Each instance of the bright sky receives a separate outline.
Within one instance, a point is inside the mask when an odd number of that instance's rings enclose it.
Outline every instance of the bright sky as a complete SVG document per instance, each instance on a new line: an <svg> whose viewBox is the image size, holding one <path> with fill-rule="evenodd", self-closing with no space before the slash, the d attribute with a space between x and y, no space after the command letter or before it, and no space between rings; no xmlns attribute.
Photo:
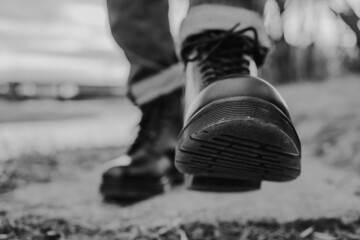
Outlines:
<svg viewBox="0 0 360 240"><path fill-rule="evenodd" d="M120 84L124 84L128 71L128 65L123 56L121 51L115 44L110 36L105 7L105 2L100 0L0 0L0 81L19 80L25 81L30 80L42 81L55 80L70 80L94 82L116 82Z"/></svg>

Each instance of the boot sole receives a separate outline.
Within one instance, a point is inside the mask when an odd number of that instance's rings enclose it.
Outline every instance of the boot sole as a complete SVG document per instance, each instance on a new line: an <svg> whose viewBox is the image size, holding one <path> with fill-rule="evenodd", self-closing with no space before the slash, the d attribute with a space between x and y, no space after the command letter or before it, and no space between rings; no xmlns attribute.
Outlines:
<svg viewBox="0 0 360 240"><path fill-rule="evenodd" d="M259 190L261 187L261 181L246 179L235 179L219 177L210 176L194 175L188 175L185 182L188 189L193 190L200 191L223 192L245 192Z"/></svg>
<svg viewBox="0 0 360 240"><path fill-rule="evenodd" d="M178 173L174 173L174 176L165 176L161 179L157 180L140 181L142 180L135 178L124 179L122 182L118 181L103 181L100 186L100 192L105 200L134 200L145 199L150 197L168 192L174 187L180 185L184 182L184 178L182 174Z"/></svg>
<svg viewBox="0 0 360 240"><path fill-rule="evenodd" d="M274 105L264 100L251 97L232 97L215 101L200 109L188 122L181 133L176 151L175 164L181 172L196 176L204 176L220 178L241 179L247 179L259 182L263 180L280 182L293 180L300 175L300 168L301 148L298 136L292 124L291 120Z"/></svg>
<svg viewBox="0 0 360 240"><path fill-rule="evenodd" d="M121 184L117 183L103 182L100 187L100 191L105 200L132 200L145 199L157 195L164 193L169 191L171 187L169 183L157 184L141 184L127 183Z"/></svg>

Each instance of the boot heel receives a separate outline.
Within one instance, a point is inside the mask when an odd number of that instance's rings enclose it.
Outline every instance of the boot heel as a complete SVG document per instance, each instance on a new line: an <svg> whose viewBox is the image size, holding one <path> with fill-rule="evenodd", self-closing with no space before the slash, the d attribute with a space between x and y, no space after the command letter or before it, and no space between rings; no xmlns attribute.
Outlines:
<svg viewBox="0 0 360 240"><path fill-rule="evenodd" d="M186 124L179 137L175 160L176 167L182 172L193 175L210 176L223 178L242 179L250 179L256 181L289 181L297 178L300 174L301 145L297 134L290 119L274 105L262 99L251 97L231 97L214 101L199 110Z"/></svg>

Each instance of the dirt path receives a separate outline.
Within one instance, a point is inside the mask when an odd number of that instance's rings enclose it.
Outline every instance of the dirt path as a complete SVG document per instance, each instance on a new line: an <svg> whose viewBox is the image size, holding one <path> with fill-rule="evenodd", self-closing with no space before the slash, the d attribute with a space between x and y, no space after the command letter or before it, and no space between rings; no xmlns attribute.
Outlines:
<svg viewBox="0 0 360 240"><path fill-rule="evenodd" d="M49 218L62 218L88 225L96 226L102 229L112 229L135 224L141 226L151 227L165 225L175 221L186 222L200 220L208 222L219 220L243 220L275 219L281 222L304 218L337 217L352 217L360 207L360 197L355 195L360 188L359 178L353 174L331 168L307 159L304 165L304 172L300 178L294 182L278 184L274 183L264 183L261 191L236 194L221 194L205 193L190 191L180 188L165 195L157 197L129 206L121 206L104 204L98 193L99 172L84 173L76 179L65 180L46 184L34 184L17 190L1 197L1 209L5 210L15 217L28 214L45 216Z"/></svg>
<svg viewBox="0 0 360 240"><path fill-rule="evenodd" d="M360 141L360 100L358 96L360 82L355 79L349 79L347 85L337 82L292 86L281 90L295 111L293 115L303 142L303 172L300 178L290 183L263 183L261 191L243 193L223 194L206 193L190 191L180 187L166 194L131 205L123 206L103 203L98 191L100 173L99 162L109 158L100 152L96 154L80 154L76 153L55 158L56 167L51 168L55 173L50 175L47 181L26 183L12 191L0 195L0 212L6 213L8 219L20 219L24 216L40 216L45 219L58 219L88 229L97 229L98 232L131 231L132 227L143 229L149 229L160 226L165 227L181 224L185 225L199 221L203 223L214 223L219 221L256 222L261 225L265 219L282 223L294 221L295 226L299 219L313 219L317 222L324 218L335 218L334 224L341 224L337 221L348 223L360 223L360 179L357 171L360 167L359 147ZM304 230L302 226L295 238L290 237L285 239L302 239L299 234ZM356 237L342 239L360 239L360 231ZM176 232L174 239L179 239L180 233ZM235 239L245 232L238 232ZM344 226L345 231L349 232L348 225ZM48 165L46 157L42 162ZM71 156L79 154L76 159ZM1 234L1 218L0 220L0 236ZM143 239L133 237L127 239ZM268 230L273 228L266 225ZM346 90L341 86L347 86ZM208 225L203 229L209 229ZM82 239L93 239L90 237ZM306 98L301 98L301 94Z"/></svg>

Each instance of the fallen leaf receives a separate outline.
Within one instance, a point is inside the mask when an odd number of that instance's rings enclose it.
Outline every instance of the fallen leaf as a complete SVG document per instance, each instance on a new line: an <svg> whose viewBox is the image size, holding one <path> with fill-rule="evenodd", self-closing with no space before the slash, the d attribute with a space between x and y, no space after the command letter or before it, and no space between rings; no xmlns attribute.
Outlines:
<svg viewBox="0 0 360 240"><path fill-rule="evenodd" d="M300 238L302 238L302 239L307 237L313 233L314 231L314 227L312 226L306 229L300 233Z"/></svg>

